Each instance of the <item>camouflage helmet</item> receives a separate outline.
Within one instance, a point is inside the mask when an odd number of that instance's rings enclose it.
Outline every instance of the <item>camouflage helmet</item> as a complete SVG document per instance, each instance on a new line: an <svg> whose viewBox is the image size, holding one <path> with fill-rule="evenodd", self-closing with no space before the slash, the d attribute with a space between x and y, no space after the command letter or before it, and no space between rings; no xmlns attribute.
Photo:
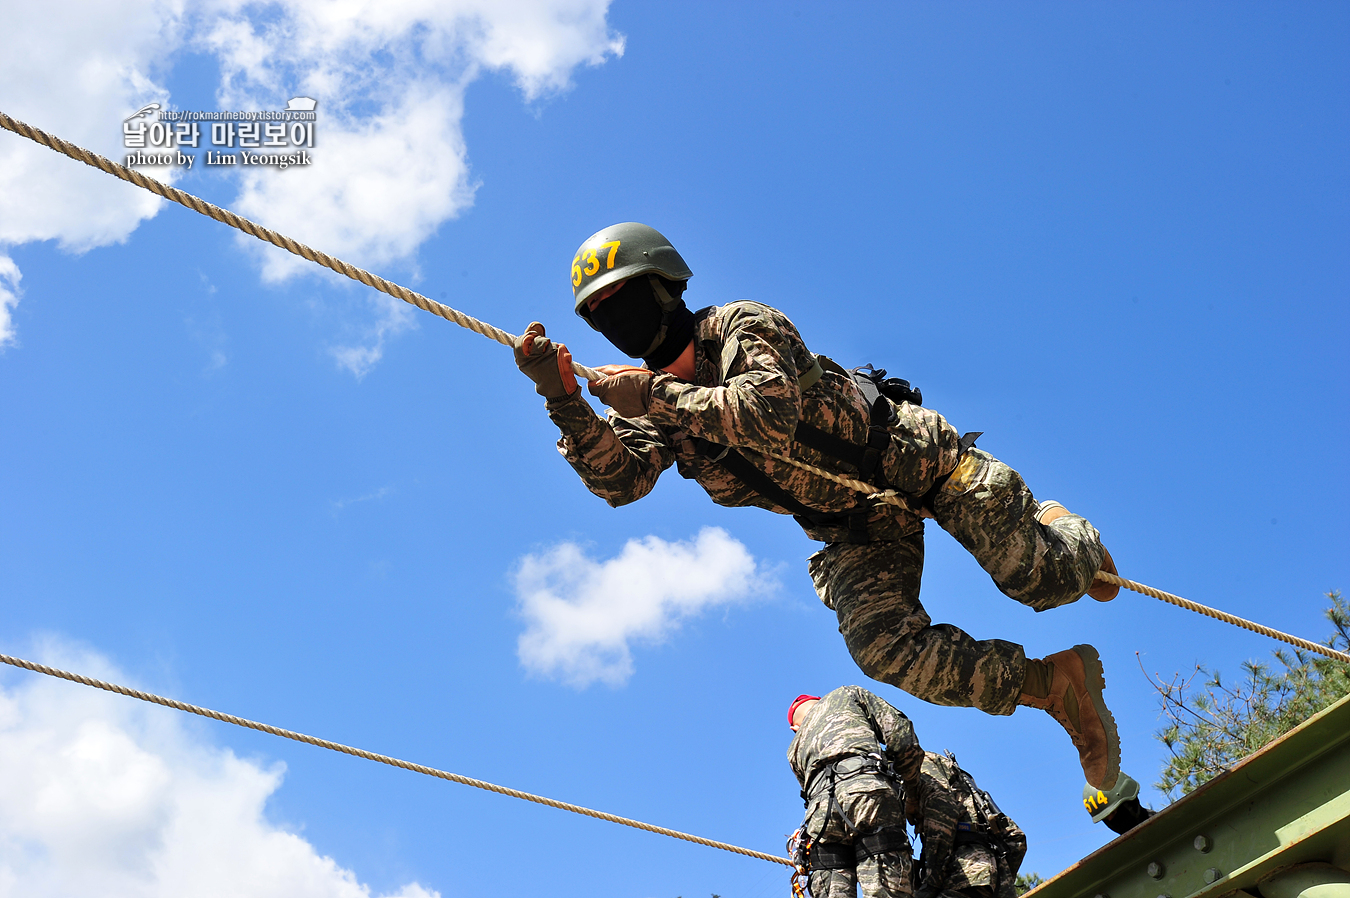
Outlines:
<svg viewBox="0 0 1350 898"><path fill-rule="evenodd" d="M1139 783L1121 771L1115 784L1110 790L1105 790L1086 784L1083 791L1083 800L1085 808L1091 816L1094 823L1101 822L1125 802L1137 798L1140 790Z"/></svg>
<svg viewBox="0 0 1350 898"><path fill-rule="evenodd" d="M634 222L625 222L605 228L588 238L575 253L571 268L571 281L574 292L574 311L583 318L587 317L583 312L587 299L594 293L617 282L645 273L658 274L672 281L684 281L693 275L680 255L662 234L649 226Z"/></svg>

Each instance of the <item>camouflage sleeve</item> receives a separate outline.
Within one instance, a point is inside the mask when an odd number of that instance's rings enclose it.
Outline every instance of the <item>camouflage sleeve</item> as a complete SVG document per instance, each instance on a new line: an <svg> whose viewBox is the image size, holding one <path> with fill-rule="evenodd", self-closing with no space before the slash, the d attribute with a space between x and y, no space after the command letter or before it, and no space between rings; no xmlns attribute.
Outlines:
<svg viewBox="0 0 1350 898"><path fill-rule="evenodd" d="M903 780L907 785L915 782L919 775L924 753L915 733L911 721L902 713L872 693L860 687L850 687L856 691L855 697L866 710L876 729L878 740L886 745L886 754Z"/></svg>
<svg viewBox="0 0 1350 898"><path fill-rule="evenodd" d="M940 889L949 876L955 834L960 812L945 767L936 756L930 753L925 755L920 772L913 789L917 796L916 815L910 816L923 842L922 854L925 877L924 882L916 885L927 885L934 889Z"/></svg>
<svg viewBox="0 0 1350 898"><path fill-rule="evenodd" d="M578 474L588 489L614 507L636 501L651 491L660 474L674 463L675 456L661 431L649 422L641 419L627 419L612 415L607 419L601 419L579 391L571 396L546 403L549 415L562 432L558 445L559 451Z"/></svg>
<svg viewBox="0 0 1350 898"><path fill-rule="evenodd" d="M793 773L801 787L805 788L807 777L806 764L805 760L798 751L800 742L795 736L788 748L787 756Z"/></svg>
<svg viewBox="0 0 1350 898"><path fill-rule="evenodd" d="M761 450L784 451L791 445L802 404L797 368L793 355L795 329L782 313L757 303L743 302L724 306L726 322L716 386L698 386L664 373L653 377L649 419L719 444Z"/></svg>

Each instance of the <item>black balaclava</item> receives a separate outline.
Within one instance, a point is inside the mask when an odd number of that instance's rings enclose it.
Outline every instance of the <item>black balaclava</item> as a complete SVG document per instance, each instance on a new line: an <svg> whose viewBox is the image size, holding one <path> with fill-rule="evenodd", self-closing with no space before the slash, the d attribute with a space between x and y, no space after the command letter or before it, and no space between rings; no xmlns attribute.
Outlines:
<svg viewBox="0 0 1350 898"><path fill-rule="evenodd" d="M589 320L617 349L632 358L642 358L649 368L660 369L670 365L678 358L694 335L694 316L681 301L678 307L668 312L662 309L652 282L653 275L633 277L623 287L589 312ZM662 286L676 298L683 292L683 282L662 281Z"/></svg>

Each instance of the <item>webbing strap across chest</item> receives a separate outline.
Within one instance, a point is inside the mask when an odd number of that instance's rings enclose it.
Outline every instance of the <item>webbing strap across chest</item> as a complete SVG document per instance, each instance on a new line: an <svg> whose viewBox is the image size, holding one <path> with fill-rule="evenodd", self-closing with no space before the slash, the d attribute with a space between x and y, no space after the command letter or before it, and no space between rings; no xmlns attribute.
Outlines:
<svg viewBox="0 0 1350 898"><path fill-rule="evenodd" d="M848 526L847 542L867 543L867 520L874 503L861 497L853 508L842 512L830 512L812 508L804 504L736 450L701 438L692 438L692 444L698 454L717 464L751 490L792 514L800 525L815 527Z"/></svg>
<svg viewBox="0 0 1350 898"><path fill-rule="evenodd" d="M848 526L848 542L867 542L866 523L874 503L860 497L852 509L840 512L829 512L807 506L735 449L700 438L693 438L692 443L697 454L718 464L747 487L790 513L804 526ZM888 488L883 479L877 476L881 460L890 442L888 426L894 418L893 409L884 397L878 396L871 402L868 439L865 444L855 444L799 419L794 432L794 440L835 460L868 482L878 484L878 491ZM819 357L813 357L813 366L798 379L799 390L804 393L821 380L825 370ZM839 367L830 361L831 369Z"/></svg>
<svg viewBox="0 0 1350 898"><path fill-rule="evenodd" d="M879 470L881 461L890 444L891 436L889 427L896 419L896 413L889 400L877 390L865 374L845 371L827 358L830 367L846 373L859 388L868 404L869 422L867 440L861 444L846 440L834 434L816 427L804 420L799 420L794 431L794 440L809 447L857 472L861 480L878 485L878 490L887 489L889 485ZM817 356L813 370L823 369L821 358Z"/></svg>
<svg viewBox="0 0 1350 898"><path fill-rule="evenodd" d="M733 448L712 442L702 438L693 438L692 442L697 453L711 461L719 464L749 488L795 515L808 517L825 513L804 504Z"/></svg>

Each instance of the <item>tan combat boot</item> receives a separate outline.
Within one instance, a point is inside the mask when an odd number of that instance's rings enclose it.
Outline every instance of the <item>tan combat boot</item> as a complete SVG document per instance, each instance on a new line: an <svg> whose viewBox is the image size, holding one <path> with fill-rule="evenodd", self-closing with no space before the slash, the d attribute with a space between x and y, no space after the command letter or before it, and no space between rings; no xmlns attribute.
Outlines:
<svg viewBox="0 0 1350 898"><path fill-rule="evenodd" d="M1061 517L1071 513L1061 504L1050 499L1039 503L1036 518L1039 523L1046 525ZM1086 594L1098 602L1105 602L1114 599L1119 592L1120 586L1094 579ZM1103 547L1105 554L1100 570L1113 574L1118 573L1110 552Z"/></svg>
<svg viewBox="0 0 1350 898"><path fill-rule="evenodd" d="M1040 660L1028 659L1028 672L1018 703L1045 710L1063 726L1077 748L1086 780L1094 788L1108 790L1114 787L1119 774L1120 746L1114 718L1103 702L1104 674L1097 650L1089 645L1079 645L1070 650L1057 653Z"/></svg>

